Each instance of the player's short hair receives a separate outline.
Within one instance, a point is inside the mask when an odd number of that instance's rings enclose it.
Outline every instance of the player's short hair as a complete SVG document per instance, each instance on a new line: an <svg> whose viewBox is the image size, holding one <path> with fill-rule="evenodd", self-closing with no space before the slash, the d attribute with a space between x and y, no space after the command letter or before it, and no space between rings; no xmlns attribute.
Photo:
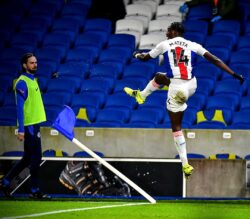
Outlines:
<svg viewBox="0 0 250 219"><path fill-rule="evenodd" d="M25 53L21 58L20 63L21 61L22 71L25 72L26 70L22 67L24 66L22 65L27 63L29 58L35 56L33 53Z"/></svg>
<svg viewBox="0 0 250 219"><path fill-rule="evenodd" d="M183 35L185 31L183 24L180 22L175 22L171 23L169 27L168 28L168 29L175 30L177 32L181 35Z"/></svg>

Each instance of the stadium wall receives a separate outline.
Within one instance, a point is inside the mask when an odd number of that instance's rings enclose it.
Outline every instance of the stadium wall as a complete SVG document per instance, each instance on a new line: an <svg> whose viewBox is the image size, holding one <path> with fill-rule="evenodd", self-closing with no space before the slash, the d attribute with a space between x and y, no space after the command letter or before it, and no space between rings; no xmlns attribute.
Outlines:
<svg viewBox="0 0 250 219"><path fill-rule="evenodd" d="M170 129L137 129L127 128L121 129L115 128L95 128L91 129L83 128L75 128L75 137L91 149L97 151L104 153L105 157L122 158L174 158L177 153L172 137L172 133ZM189 153L198 153L207 156L219 153L232 153L244 158L246 154L250 154L250 130L195 130L184 130L185 135L189 137L186 138L187 144L187 149ZM41 130L43 151L49 149L62 150L66 152L71 156L77 151L82 150L61 135L51 135L51 128L42 127ZM0 140L0 154L6 151L17 150L23 150L23 143L18 141L15 135L15 127L7 127L1 126L0 131L1 135ZM93 130L94 136L87 136L86 134L88 130Z"/></svg>

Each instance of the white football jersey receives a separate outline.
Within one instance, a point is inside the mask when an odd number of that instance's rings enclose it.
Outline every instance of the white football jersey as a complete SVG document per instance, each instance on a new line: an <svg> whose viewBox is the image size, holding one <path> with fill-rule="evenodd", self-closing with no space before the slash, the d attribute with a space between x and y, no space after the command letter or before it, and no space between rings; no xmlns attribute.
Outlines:
<svg viewBox="0 0 250 219"><path fill-rule="evenodd" d="M157 56L162 55L164 56L164 63L166 70L167 75L169 78L190 79L193 77L192 72L193 66L195 59L196 54L203 56L207 50L199 44L192 42L181 37L177 37L175 38L166 40L161 42L153 49L149 52L149 54L152 58L156 58Z"/></svg>

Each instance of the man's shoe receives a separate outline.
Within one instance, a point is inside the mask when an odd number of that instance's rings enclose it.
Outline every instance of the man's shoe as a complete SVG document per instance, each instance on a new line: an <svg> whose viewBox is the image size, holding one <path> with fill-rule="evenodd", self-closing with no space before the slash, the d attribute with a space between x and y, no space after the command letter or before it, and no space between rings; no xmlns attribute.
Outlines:
<svg viewBox="0 0 250 219"><path fill-rule="evenodd" d="M51 197L50 196L43 193L39 190L37 192L31 193L29 194L29 198L36 199L51 199Z"/></svg>
<svg viewBox="0 0 250 219"><path fill-rule="evenodd" d="M6 197L11 198L12 196L11 191L9 186L7 186L3 185L2 181L0 181L0 191L2 191L5 196Z"/></svg>
<svg viewBox="0 0 250 219"><path fill-rule="evenodd" d="M60 175L59 180L63 185L71 190L73 190L73 189L80 195L82 194L92 186L91 182L89 178L88 173L86 170L87 166L85 166L83 162L77 162L73 163L72 161L69 161L66 166L64 170L62 171Z"/></svg>
<svg viewBox="0 0 250 219"><path fill-rule="evenodd" d="M187 179L191 176L194 169L191 165L187 164L186 163L183 167L183 169L182 169L185 175L186 179Z"/></svg>
<svg viewBox="0 0 250 219"><path fill-rule="evenodd" d="M130 96L135 98L136 102L139 104L143 104L145 102L145 98L142 97L140 93L140 90L132 90L131 88L127 87L125 87L124 90L124 92Z"/></svg>

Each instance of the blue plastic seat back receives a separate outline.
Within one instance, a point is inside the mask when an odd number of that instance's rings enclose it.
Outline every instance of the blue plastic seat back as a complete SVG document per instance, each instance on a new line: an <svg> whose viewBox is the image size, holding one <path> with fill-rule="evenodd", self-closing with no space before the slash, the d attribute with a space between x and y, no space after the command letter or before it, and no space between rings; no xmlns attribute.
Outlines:
<svg viewBox="0 0 250 219"><path fill-rule="evenodd" d="M197 33L205 35L205 36L208 35L208 22L203 20L185 20L183 23L185 30L185 32Z"/></svg>
<svg viewBox="0 0 250 219"><path fill-rule="evenodd" d="M126 34L112 34L109 38L107 45L107 47L126 47L131 48L132 53L135 49L135 37L134 35Z"/></svg>
<svg viewBox="0 0 250 219"><path fill-rule="evenodd" d="M71 93L76 93L78 88L80 85L80 81L77 82L69 79L68 78L66 79L51 79L48 81L47 92L57 91L58 92L63 91L67 91Z"/></svg>
<svg viewBox="0 0 250 219"><path fill-rule="evenodd" d="M85 32L90 31L101 31L106 32L110 34L112 31L112 24L111 20L103 18L93 18L86 20L85 27L84 25L84 30Z"/></svg>
<svg viewBox="0 0 250 219"><path fill-rule="evenodd" d="M124 87L129 87L129 88L137 90L137 89L142 90L145 86L148 81L143 78L127 78L120 80L116 81L114 88L114 93L124 93Z"/></svg>
<svg viewBox="0 0 250 219"><path fill-rule="evenodd" d="M123 74L123 79L128 78L145 78L147 80L151 80L154 75L154 69L153 67L151 68L148 66L141 63L135 63L125 66Z"/></svg>
<svg viewBox="0 0 250 219"><path fill-rule="evenodd" d="M81 87L80 92L91 91L100 91L106 94L111 93L112 90L114 85L114 81L113 79L109 79L105 78L106 79L96 78L91 78L93 79L84 80L82 83Z"/></svg>
<svg viewBox="0 0 250 219"><path fill-rule="evenodd" d="M196 20L209 19L209 21L212 17L212 6L209 4L202 4L195 6L191 7L187 15L186 21L187 20Z"/></svg>
<svg viewBox="0 0 250 219"><path fill-rule="evenodd" d="M105 106L105 108L118 108L116 109L122 108L126 108L130 110L134 109L137 105L136 101L132 98L124 93L116 93L112 95L109 95L107 98L107 100Z"/></svg>
<svg viewBox="0 0 250 219"><path fill-rule="evenodd" d="M222 35L209 35L211 36L207 36L205 43L204 47L205 46L209 50L211 48L225 48L231 50L232 50L232 49L234 45L234 43L231 37L230 36Z"/></svg>
<svg viewBox="0 0 250 219"><path fill-rule="evenodd" d="M16 106L4 106L0 107L0 125L7 126L16 126L17 124L17 115Z"/></svg>
<svg viewBox="0 0 250 219"><path fill-rule="evenodd" d="M239 98L235 96L225 95L218 95L214 96L208 97L206 107L206 109L228 109L232 111L232 112L236 110L238 110L237 109L239 105Z"/></svg>
<svg viewBox="0 0 250 219"><path fill-rule="evenodd" d="M87 152L83 151L78 151L80 152L76 152L72 155L75 157L89 157L87 158L91 157ZM100 157L104 157L104 154L103 153L98 151L94 151L94 153L95 153Z"/></svg>
<svg viewBox="0 0 250 219"><path fill-rule="evenodd" d="M110 78L117 79L119 75L118 69L114 66L102 63L97 63L99 64L94 64L91 68L89 77L92 78L105 77Z"/></svg>
<svg viewBox="0 0 250 219"><path fill-rule="evenodd" d="M84 93L80 93L73 96L71 106L74 107L93 107L97 109L99 108L103 105L103 101L102 97L94 93L92 94L90 93L86 94Z"/></svg>

